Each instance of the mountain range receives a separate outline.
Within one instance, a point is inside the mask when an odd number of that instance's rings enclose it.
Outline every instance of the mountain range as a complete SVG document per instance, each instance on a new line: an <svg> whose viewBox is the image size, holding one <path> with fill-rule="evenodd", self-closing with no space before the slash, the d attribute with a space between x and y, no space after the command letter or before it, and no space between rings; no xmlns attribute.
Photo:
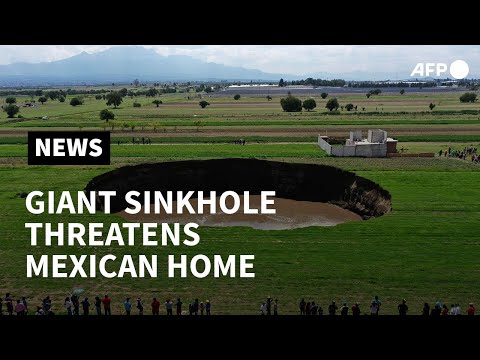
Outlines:
<svg viewBox="0 0 480 360"><path fill-rule="evenodd" d="M377 80L398 79L396 75L385 73L353 72L347 73L314 73L301 75L268 73L263 71L231 66L199 60L188 56L180 55L162 56L153 50L138 46L123 46L110 48L104 51L91 54L84 52L68 58L56 61L39 63L15 63L7 65L0 65L0 86L70 85L92 84L90 85L115 83L120 84L132 83L134 79L138 79L142 82L165 81L177 82L186 81L270 81L276 83L281 78L288 80L304 79L310 77L314 78L331 79L338 78L348 80ZM401 74L404 79L408 78L408 74Z"/></svg>
<svg viewBox="0 0 480 360"><path fill-rule="evenodd" d="M158 54L154 50L136 46L132 47L114 47L101 52L90 54L83 52L77 55L57 61L38 63L16 63L0 66L0 85L17 84L69 84L77 84L86 83L91 84L124 83L130 83L137 78L141 81L202 81L221 80L238 81L262 80L278 82L281 77L296 78L299 77L291 75L266 73L258 70L230 66L198 60L188 56L179 55L163 56Z"/></svg>

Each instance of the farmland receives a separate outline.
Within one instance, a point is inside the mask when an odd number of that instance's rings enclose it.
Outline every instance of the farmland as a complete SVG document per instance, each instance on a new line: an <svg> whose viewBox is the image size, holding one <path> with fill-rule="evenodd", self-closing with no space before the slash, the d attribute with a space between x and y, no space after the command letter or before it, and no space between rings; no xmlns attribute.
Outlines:
<svg viewBox="0 0 480 360"><path fill-rule="evenodd" d="M458 102L459 92L408 92L404 95L386 92L367 99L363 93L335 93L341 105L351 103L358 106L357 111L340 110L332 114L324 107L327 100L316 96L317 108L311 112L284 113L279 105L280 96L275 94L270 102L264 96L245 94L236 102L231 94L214 93L202 95L211 105L200 109L197 94L164 94L158 98L164 103L157 107L152 104L152 98L126 98L117 109L113 109L115 120L107 122L99 120L99 111L106 108L105 101L86 95L83 105L74 107L56 100L32 107L20 107L23 118L7 119L5 112L0 112L0 235L0 290L29 298L33 304L48 294L54 299L54 307L61 314L63 310L61 300L75 288L83 288L90 298L107 293L113 297L113 313L120 313L122 298L142 296L146 304L154 296L162 300L180 297L187 303L195 298L211 300L213 314L257 314L261 302L268 296L279 299L280 314L296 314L300 298L321 303L325 311L331 301L352 303L358 301L364 313L373 296L378 294L383 303L381 314L395 314L397 303L406 297L412 314L420 314L424 302L459 302L464 310L468 302L480 302L480 274L478 264L480 240L478 229L480 210L479 165L466 161L444 157L373 159L328 157L316 144L318 134L345 138L352 129L382 128L399 141L406 153L429 152L480 145L480 109L477 103L467 104ZM265 231L242 227L204 227L200 229L201 241L197 247L137 248L116 247L93 249L77 247L31 247L25 222L123 222L119 215L31 215L26 211L24 200L16 194L36 190L81 190L94 177L122 165L188 159L233 158L239 157L330 165L345 169L378 183L392 194L393 212L378 218L328 227L313 227L276 231ZM25 258L27 254L77 254L94 252L98 254L159 254L159 259L166 260L166 254L255 254L255 279L225 278L167 278L164 266L158 279L85 279L26 279L25 274ZM111 131L111 166L46 167L27 165L26 135L29 130L90 130ZM33 99L17 95L17 105ZM239 138L246 139L246 146L232 144ZM142 138L151 138L152 145L141 145ZM430 102L437 104L432 112L428 107ZM312 95L299 95L302 101ZM132 107L134 102L140 103L141 107Z"/></svg>

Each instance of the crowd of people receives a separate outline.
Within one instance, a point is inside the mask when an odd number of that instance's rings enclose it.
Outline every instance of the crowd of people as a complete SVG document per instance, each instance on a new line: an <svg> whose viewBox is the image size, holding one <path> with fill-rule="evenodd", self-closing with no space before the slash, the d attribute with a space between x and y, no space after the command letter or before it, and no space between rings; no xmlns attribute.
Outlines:
<svg viewBox="0 0 480 360"><path fill-rule="evenodd" d="M62 308L53 310L52 301L49 296L44 298L33 314L38 315L50 315L61 314L70 316L75 315L87 316L91 314L108 316L112 315L112 299L106 294L101 298L97 295L92 302L85 296L82 301L78 294L74 293L64 299ZM209 300L202 302L196 299L185 306L179 297L174 301L167 299L163 304L164 312L166 316L177 315L211 315L211 304ZM326 309L326 315L356 316L367 315L377 316L381 314L382 303L377 295L375 296L366 311L362 312L358 301L350 307L344 301L340 307L333 300ZM447 305L438 301L432 306L425 302L421 314L412 314L427 316L467 315L474 316L477 310L472 302L463 313L458 303ZM117 308L117 314L127 316L132 315L132 311L138 315L144 315L145 307L150 306L152 316L157 316L161 314L162 303L155 297L146 306L142 299L138 298L134 301L127 297L122 303L121 307ZM12 315L23 316L30 314L29 307L26 297L15 299L8 292L4 298L0 298L0 315ZM300 315L324 315L323 307L313 301L306 301L302 298L298 305ZM260 305L260 315L279 315L279 300L269 297ZM410 315L407 302L404 298L397 307L399 316Z"/></svg>
<svg viewBox="0 0 480 360"><path fill-rule="evenodd" d="M448 149L439 151L439 156L449 157L456 158L463 160L469 160L473 163L480 163L480 155L478 152L478 148L472 145L468 147L465 147L462 149L457 150L450 147Z"/></svg>
<svg viewBox="0 0 480 360"><path fill-rule="evenodd" d="M449 310L447 305L437 301L432 309L428 303L425 303L421 315L426 316L462 315L461 309L458 303L451 305ZM354 316L359 316L362 312L358 302L354 303L350 309L346 302L339 308L333 300L332 302L328 307L328 315L337 315L338 309L341 316L348 316L350 313ZM306 302L303 298L299 303L299 309L300 315L323 315L323 308L314 302ZM365 315L379 316L382 303L378 296L375 296L371 302L367 311L363 314ZM401 316L406 316L409 312L407 302L404 298L397 307L398 313ZM464 315L475 316L476 309L473 303L470 303ZM263 310L260 314L264 315Z"/></svg>
<svg viewBox="0 0 480 360"><path fill-rule="evenodd" d="M92 303L86 296L81 300L78 294L73 294L64 298L63 305L64 310L56 309L53 312L52 305L52 301L48 295L42 300L41 305L37 306L34 315L49 315L62 314L70 316L75 315L80 315L89 316L92 309L94 314L108 316L112 315L112 299L106 294L102 299L97 295ZM165 315L173 315L174 307L176 315L211 315L211 304L209 300L201 303L198 298L188 304L188 312L183 310L183 303L179 297L175 302L167 298L164 303ZM24 296L15 301L9 292L4 298L0 298L0 315L11 315L24 316L29 314L28 302ZM119 314L128 316L132 314L132 309L135 304L136 311L137 315L144 315L145 306L143 300L138 297L134 303L128 296L122 303L121 310ZM152 315L160 315L161 302L154 296L150 304ZM5 310L3 307L5 302Z"/></svg>

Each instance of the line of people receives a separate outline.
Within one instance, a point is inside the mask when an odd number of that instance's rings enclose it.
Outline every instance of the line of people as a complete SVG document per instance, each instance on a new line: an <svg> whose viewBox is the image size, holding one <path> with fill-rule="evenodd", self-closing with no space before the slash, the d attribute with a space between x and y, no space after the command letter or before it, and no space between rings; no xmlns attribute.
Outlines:
<svg viewBox="0 0 480 360"><path fill-rule="evenodd" d="M102 298L96 296L92 304L87 296L81 302L78 294L73 294L64 299L63 306L66 312L60 312L69 316L74 315L82 315L86 316L90 315L90 310L94 310L94 314L108 316L112 315L112 300L107 294ZM3 300L5 300L6 310L6 315L13 315L14 313L18 316L23 316L29 313L27 300L24 296L15 302L10 293L7 293L4 299L0 297L0 315L4 315ZM196 299L188 305L188 314L191 315L211 315L211 304L208 299L204 303ZM182 310L183 303L179 297L175 303L168 298L164 303L166 315L173 315L173 310L175 307L176 315L185 315L187 312ZM42 301L41 305L36 307L35 315L56 315L52 308L52 301L48 295ZM126 298L122 304L121 315L132 315L133 304L130 298ZM152 315L160 315L161 303L155 296L150 304ZM135 305L138 315L144 315L144 305L141 298L137 298Z"/></svg>
<svg viewBox="0 0 480 360"><path fill-rule="evenodd" d="M450 310L448 309L447 305L438 301L432 309L428 303L425 303L422 311L422 316L433 316L462 315L461 309L458 303L452 304ZM356 301L350 309L349 308L346 302L339 309L334 300L332 302L328 307L328 315L337 315L337 311L340 310L340 315L344 316L348 316L351 309L352 316L359 316L361 313L360 305ZM314 302L307 302L302 298L299 304L300 315L323 315L323 308ZM382 303L377 295L371 302L368 310L371 316L375 316L379 315ZM406 299L403 299L401 303L397 306L398 314L401 316L406 316L409 310ZM473 303L470 302L465 315L473 316L476 312L476 308ZM366 316L369 313L365 313Z"/></svg>
<svg viewBox="0 0 480 360"><path fill-rule="evenodd" d="M457 159L467 160L467 158L472 161L470 162L476 163L480 163L480 155L478 152L478 148L472 145L468 147L464 147L464 149L457 150L450 147L446 150L439 150L439 156L450 157L459 158Z"/></svg>

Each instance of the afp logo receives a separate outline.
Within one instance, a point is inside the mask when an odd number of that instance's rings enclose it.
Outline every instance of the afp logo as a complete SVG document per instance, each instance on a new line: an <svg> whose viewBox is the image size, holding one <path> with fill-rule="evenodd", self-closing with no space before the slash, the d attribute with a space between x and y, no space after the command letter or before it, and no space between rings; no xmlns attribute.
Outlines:
<svg viewBox="0 0 480 360"><path fill-rule="evenodd" d="M456 60L451 63L449 67L446 63L417 63L415 67L410 76L417 76L424 77L434 75L438 77L444 74L449 70L451 76L458 80L463 79L468 75L469 71L469 66L465 61L461 60Z"/></svg>
<svg viewBox="0 0 480 360"><path fill-rule="evenodd" d="M110 132L102 131L84 131L80 132L68 131L30 131L28 134L28 165L110 165Z"/></svg>

